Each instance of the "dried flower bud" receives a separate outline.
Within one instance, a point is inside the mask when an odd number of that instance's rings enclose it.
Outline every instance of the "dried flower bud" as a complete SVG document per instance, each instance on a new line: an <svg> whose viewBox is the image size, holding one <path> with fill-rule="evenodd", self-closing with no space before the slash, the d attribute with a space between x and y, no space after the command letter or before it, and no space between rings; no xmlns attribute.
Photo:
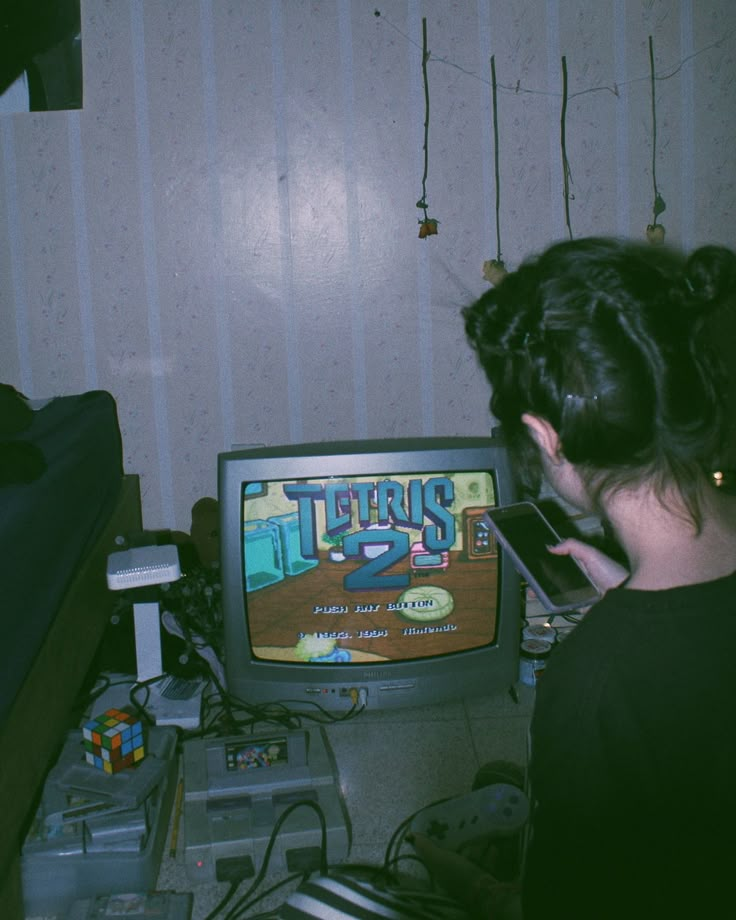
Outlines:
<svg viewBox="0 0 736 920"><path fill-rule="evenodd" d="M438 234L438 221L432 218L428 218L420 221L419 231L418 235L421 240L429 236Z"/></svg>
<svg viewBox="0 0 736 920"><path fill-rule="evenodd" d="M664 243L665 237L665 230L664 226L658 223L647 225L646 231L646 235L649 242L654 245L660 245Z"/></svg>
<svg viewBox="0 0 736 920"><path fill-rule="evenodd" d="M494 259L484 261L483 266L483 278L495 286L501 282L508 273L504 261Z"/></svg>

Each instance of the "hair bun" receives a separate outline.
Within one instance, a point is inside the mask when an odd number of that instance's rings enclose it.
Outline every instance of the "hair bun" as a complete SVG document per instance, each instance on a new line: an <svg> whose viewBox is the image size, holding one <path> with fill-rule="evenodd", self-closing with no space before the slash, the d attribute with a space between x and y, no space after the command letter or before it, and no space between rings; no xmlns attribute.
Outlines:
<svg viewBox="0 0 736 920"><path fill-rule="evenodd" d="M716 308L736 295L736 254L723 246L709 245L697 249L688 259L685 271L686 282L695 305L704 313Z"/></svg>

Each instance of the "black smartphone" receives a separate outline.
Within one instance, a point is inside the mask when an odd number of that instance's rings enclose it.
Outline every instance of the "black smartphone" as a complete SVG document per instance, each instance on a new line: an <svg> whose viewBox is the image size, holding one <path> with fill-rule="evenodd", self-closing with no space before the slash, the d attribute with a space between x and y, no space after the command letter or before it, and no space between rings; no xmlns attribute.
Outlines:
<svg viewBox="0 0 736 920"><path fill-rule="evenodd" d="M561 542L561 538L536 505L530 502L521 502L488 509L483 518L496 536L498 542L509 555L518 571L523 575L546 609L552 612L562 612L589 606L600 598L600 593L574 559L569 556L557 556L549 552L547 547Z"/></svg>

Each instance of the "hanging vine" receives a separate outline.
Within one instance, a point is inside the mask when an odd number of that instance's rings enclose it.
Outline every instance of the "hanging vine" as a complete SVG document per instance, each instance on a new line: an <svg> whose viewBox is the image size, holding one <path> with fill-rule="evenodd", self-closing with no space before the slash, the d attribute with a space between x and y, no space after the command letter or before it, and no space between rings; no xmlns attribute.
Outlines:
<svg viewBox="0 0 736 920"><path fill-rule="evenodd" d="M423 211L423 218L419 218L419 239L438 234L438 220L429 216L428 212L426 188L428 173L428 167L429 115L430 111L429 88L427 66L430 56L427 41L427 21L425 16L422 20L422 72L425 104L424 137L423 149L424 153L424 164L422 180L422 195L416 206Z"/></svg>
<svg viewBox="0 0 736 920"><path fill-rule="evenodd" d="M497 84L495 64L495 56L491 56L491 71L492 105L493 120L494 150L495 198L496 258L483 262L483 278L496 286L505 276L507 272L502 256L501 247L500 222L500 178L499 155L498 109L497 100Z"/></svg>
<svg viewBox="0 0 736 920"><path fill-rule="evenodd" d="M648 39L649 49L650 75L652 122L652 170L653 192L653 222L647 225L646 232L647 239L655 245L663 243L665 238L665 227L656 220L666 208L665 202L658 190L656 174L657 132L656 109L656 88L654 63L653 40L651 34Z"/></svg>
<svg viewBox="0 0 736 920"><path fill-rule="evenodd" d="M568 98L568 78L566 56L562 56L562 75L563 87L562 91L561 124L560 131L565 211L565 221L570 239L574 239L571 227L570 212L569 204L572 197L570 191L570 186L571 172L566 149L566 121Z"/></svg>
<svg viewBox="0 0 736 920"><path fill-rule="evenodd" d="M651 92L652 134L652 173L653 193L652 222L646 226L646 237L654 244L665 242L665 227L657 220L666 209L666 203L658 188L656 172L657 144L656 80L666 81L674 78L686 65L714 49L722 48L736 37L736 29L731 29L680 60L673 63L658 78L655 74L653 40L649 35L649 74L635 77L622 83L611 80L581 88L572 94L573 98L595 93L609 93L618 98L622 90L649 80ZM521 94L543 97L556 97L558 93L550 88L538 88L523 84L520 79L510 83L496 83L495 62L491 57L491 84L493 92L496 181L496 218L497 258L483 262L483 271L485 279L497 283L486 273L497 263L502 263L499 228L498 133L496 98L498 90L517 96ZM424 172L422 180L422 196L416 205L424 212L419 222L421 238L437 233L437 220L429 216L426 199L426 184L428 164L429 92L426 66L431 56L427 48L426 19L423 19L422 68L425 102L424 143ZM563 92L560 129L566 226L571 239L570 203L576 197L569 191L572 183L570 166L566 150L566 120L568 97L566 57L562 57ZM418 47L418 43L379 9L374 8L373 16L393 30L411 45ZM461 70L468 78L487 83L487 79L463 68L450 58L434 56L433 62Z"/></svg>

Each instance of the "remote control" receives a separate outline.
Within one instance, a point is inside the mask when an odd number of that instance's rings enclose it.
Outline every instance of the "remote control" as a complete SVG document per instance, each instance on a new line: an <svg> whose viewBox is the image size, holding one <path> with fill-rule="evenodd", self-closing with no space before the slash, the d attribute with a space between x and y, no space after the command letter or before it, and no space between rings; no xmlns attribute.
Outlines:
<svg viewBox="0 0 736 920"><path fill-rule="evenodd" d="M456 850L462 845L483 837L511 835L521 830L529 815L529 804L526 795L518 788L510 784L496 783L425 808L415 816L411 823L410 832L425 836L438 846L445 849Z"/></svg>

